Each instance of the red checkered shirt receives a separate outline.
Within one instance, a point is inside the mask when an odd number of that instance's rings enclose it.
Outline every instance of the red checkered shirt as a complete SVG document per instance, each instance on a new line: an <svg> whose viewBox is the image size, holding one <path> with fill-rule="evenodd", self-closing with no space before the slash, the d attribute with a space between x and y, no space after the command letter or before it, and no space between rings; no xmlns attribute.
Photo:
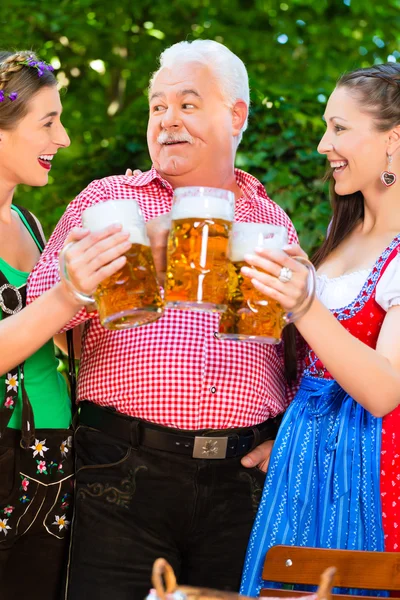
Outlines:
<svg viewBox="0 0 400 600"><path fill-rule="evenodd" d="M86 321L85 325L78 382L78 400L86 399L103 406L113 406L120 412L166 426L188 429L244 427L257 424L283 411L293 395L294 389L288 390L285 381L281 354L275 346L219 340L215 338L219 316L215 314L167 309L162 319L142 327L119 331L107 330L101 326L96 312L89 313L83 308L65 328L71 328ZM85 209L99 202L112 199L133 199L138 202L146 220L170 211L173 197L173 188L153 169L136 177L114 176L94 181L70 203L58 224L29 279L28 288L28 303L59 281L58 256L70 229L81 226L81 215ZM297 243L298 239L293 224L281 208L269 199L262 184L252 176L236 169L236 179L244 195L236 202L235 221L264 222L286 226L290 243Z"/></svg>

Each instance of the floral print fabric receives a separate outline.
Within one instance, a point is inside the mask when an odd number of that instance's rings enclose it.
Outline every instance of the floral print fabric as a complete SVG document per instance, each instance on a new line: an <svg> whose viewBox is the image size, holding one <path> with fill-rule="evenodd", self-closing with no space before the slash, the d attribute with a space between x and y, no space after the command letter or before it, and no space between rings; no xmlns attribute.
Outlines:
<svg viewBox="0 0 400 600"><path fill-rule="evenodd" d="M2 476L0 482L0 546L11 545L19 537L27 533L34 523L43 527L48 534L63 540L68 531L71 521L73 490L73 478L72 435L71 430L37 430L34 444L28 448L22 448L19 443L20 431L7 430L0 446L0 461Z"/></svg>

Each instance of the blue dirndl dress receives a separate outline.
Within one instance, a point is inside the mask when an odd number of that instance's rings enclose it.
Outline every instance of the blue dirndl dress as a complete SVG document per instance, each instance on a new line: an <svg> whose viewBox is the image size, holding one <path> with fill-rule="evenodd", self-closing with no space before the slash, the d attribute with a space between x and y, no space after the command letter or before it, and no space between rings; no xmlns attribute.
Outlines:
<svg viewBox="0 0 400 600"><path fill-rule="evenodd" d="M380 463L382 420L373 416L345 392L332 378L314 352L310 349L305 370L298 393L286 411L274 445L262 497L249 542L245 560L240 593L249 596L258 596L262 587L280 587L262 580L262 567L268 549L278 544L359 550L384 551L384 538L380 490ZM386 312L377 302L375 296L376 286L388 265L397 255L400 247L399 234L378 258L356 298L348 306L331 311L341 324L356 337L370 347L375 347ZM376 592L364 590L339 590L343 593L388 596L387 592Z"/></svg>
<svg viewBox="0 0 400 600"><path fill-rule="evenodd" d="M379 482L380 474L381 419L374 417L346 393L336 381L304 375L298 393L286 412L275 443L263 493L247 550L240 593L249 596L258 596L262 587L279 587L272 583L266 583L262 578L262 567L267 550L274 545L281 544L317 547L384 551Z"/></svg>

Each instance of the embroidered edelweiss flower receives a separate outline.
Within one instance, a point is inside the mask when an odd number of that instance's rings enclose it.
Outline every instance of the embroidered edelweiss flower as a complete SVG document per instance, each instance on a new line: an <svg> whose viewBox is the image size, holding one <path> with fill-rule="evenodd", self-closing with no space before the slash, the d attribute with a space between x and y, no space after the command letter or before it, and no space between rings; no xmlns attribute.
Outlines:
<svg viewBox="0 0 400 600"><path fill-rule="evenodd" d="M28 491L27 490L30 482L25 476L22 480L21 485L21 486L24 491Z"/></svg>
<svg viewBox="0 0 400 600"><path fill-rule="evenodd" d="M9 409L13 408L14 404L14 399L13 401L12 397L7 397L5 402L4 404L5 408L9 408Z"/></svg>
<svg viewBox="0 0 400 600"><path fill-rule="evenodd" d="M15 507L10 505L7 505L3 510L4 514L8 515L7 516L11 515L14 510Z"/></svg>
<svg viewBox="0 0 400 600"><path fill-rule="evenodd" d="M204 454L208 456L217 454L218 452L218 442L209 440L208 441L207 440L202 448L202 454Z"/></svg>
<svg viewBox="0 0 400 600"><path fill-rule="evenodd" d="M53 523L54 525L58 525L59 526L59 530L60 532L63 528L67 529L70 523L71 522L66 519L66 515L65 514L61 516L56 515L55 517L55 521Z"/></svg>
<svg viewBox="0 0 400 600"><path fill-rule="evenodd" d="M37 472L39 473L43 473L47 474L47 472L46 461L36 461L38 466L37 467Z"/></svg>
<svg viewBox="0 0 400 600"><path fill-rule="evenodd" d="M64 441L63 441L60 446L61 455L64 457L65 457L69 450L68 447L68 439Z"/></svg>
<svg viewBox="0 0 400 600"><path fill-rule="evenodd" d="M7 525L8 519L0 519L0 531L2 531L6 536L8 532L9 529L10 531L11 527Z"/></svg>
<svg viewBox="0 0 400 600"><path fill-rule="evenodd" d="M29 448L34 449L33 456L34 457L39 454L41 457L45 457L44 456L43 452L46 452L49 448L44 445L46 441L47 440L38 441L40 440L35 439L35 441L34 445Z"/></svg>
<svg viewBox="0 0 400 600"><path fill-rule="evenodd" d="M17 376L17 374L14 375L8 372L7 379L6 378L5 383L7 386L7 392L11 391L9 390L17 391L17 388L19 384Z"/></svg>

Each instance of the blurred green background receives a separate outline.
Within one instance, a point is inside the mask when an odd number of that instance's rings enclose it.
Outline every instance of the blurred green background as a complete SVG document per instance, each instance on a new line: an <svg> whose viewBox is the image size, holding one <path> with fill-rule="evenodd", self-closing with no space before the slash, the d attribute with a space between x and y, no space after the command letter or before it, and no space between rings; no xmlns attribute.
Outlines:
<svg viewBox="0 0 400 600"><path fill-rule="evenodd" d="M157 68L157 57L164 48L178 41L208 38L222 42L243 59L249 71L252 100L251 119L237 157L237 165L252 173L265 183L269 195L289 213L297 228L304 248L309 251L322 241L329 219L329 206L326 186L321 182L326 162L315 150L323 129L322 116L326 99L343 71L375 63L400 60L400 0L386 0L381 4L373 0L241 0L58 0L51 2L40 0L3 0L0 13L1 27L0 44L3 49L33 49L56 68L64 106L64 122L72 141L71 148L61 151L54 162L49 185L43 188L20 187L14 200L36 212L49 236L69 201L93 179L124 172L127 167L147 169L150 165L145 136L147 116L146 90L150 74Z"/></svg>

